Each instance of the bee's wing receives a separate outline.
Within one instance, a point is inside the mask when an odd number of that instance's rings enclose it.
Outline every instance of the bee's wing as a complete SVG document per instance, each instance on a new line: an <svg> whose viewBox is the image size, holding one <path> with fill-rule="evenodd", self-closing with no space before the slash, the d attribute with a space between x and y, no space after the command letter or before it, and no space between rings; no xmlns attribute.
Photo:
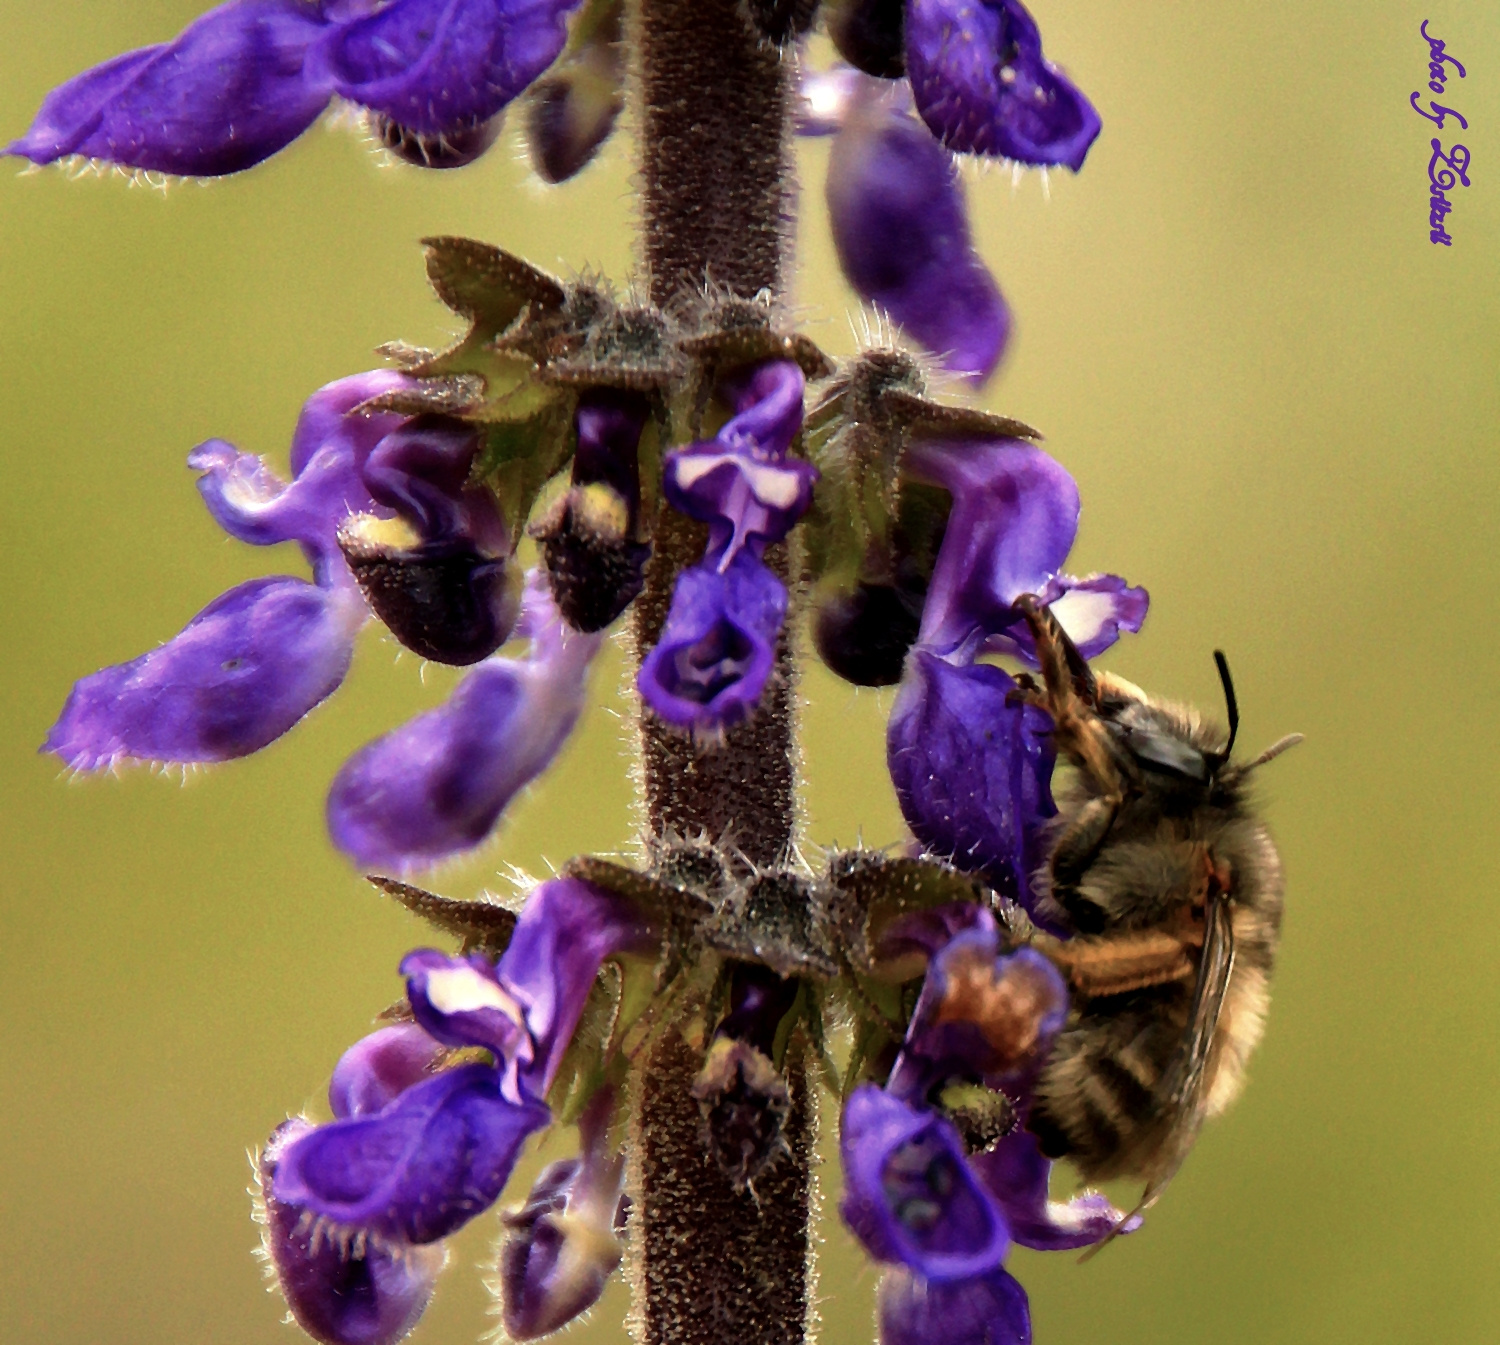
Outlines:
<svg viewBox="0 0 1500 1345"><path fill-rule="evenodd" d="M1187 1030L1154 1093L1155 1109L1170 1120L1170 1128L1137 1206L1108 1235L1087 1252L1082 1260L1094 1255L1154 1203L1181 1166L1202 1125L1207 1099L1208 1068L1216 1031L1235 957L1231 902L1227 895L1216 890L1209 894L1205 915L1205 933Z"/></svg>
<svg viewBox="0 0 1500 1345"><path fill-rule="evenodd" d="M1154 1202L1186 1157L1202 1124L1206 1103L1207 1068L1235 956L1230 897L1216 890L1209 897L1205 914L1205 934L1187 1031L1157 1088L1157 1105L1162 1114L1172 1118L1171 1128L1143 1195L1142 1209Z"/></svg>

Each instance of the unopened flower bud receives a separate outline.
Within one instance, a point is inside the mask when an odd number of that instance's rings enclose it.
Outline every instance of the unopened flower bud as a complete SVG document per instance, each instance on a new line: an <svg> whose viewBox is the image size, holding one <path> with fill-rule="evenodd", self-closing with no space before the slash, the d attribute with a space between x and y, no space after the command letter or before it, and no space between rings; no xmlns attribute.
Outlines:
<svg viewBox="0 0 1500 1345"><path fill-rule="evenodd" d="M564 619L577 630L587 633L603 629L620 615L642 588L650 547L632 540L627 532L629 512L626 501L607 484L596 483L573 487L554 504L537 529L553 591Z"/></svg>
<svg viewBox="0 0 1500 1345"><path fill-rule="evenodd" d="M579 20L595 26L581 41L575 28L576 51L531 87L527 126L527 138L533 165L544 181L556 184L569 180L587 166L612 131L624 104L624 53L622 43L622 5L616 0Z"/></svg>
<svg viewBox="0 0 1500 1345"><path fill-rule="evenodd" d="M496 142L503 124L503 116L499 115L445 131L440 134L423 134L398 123L386 114L372 112L368 118L371 135L393 156L413 166L440 170L464 167L481 157Z"/></svg>
<svg viewBox="0 0 1500 1345"><path fill-rule="evenodd" d="M899 79L905 74L904 25L906 0L844 0L833 9L829 22L829 33L840 55L859 70L881 79Z"/></svg>
<svg viewBox="0 0 1500 1345"><path fill-rule="evenodd" d="M637 537L639 498L638 448L649 407L640 395L596 388L582 395L576 416L577 441L570 488L531 530L541 545L553 596L564 619L576 630L586 633L601 630L616 619L641 590L649 547Z"/></svg>
<svg viewBox="0 0 1500 1345"><path fill-rule="evenodd" d="M469 485L469 475L479 439L471 426L438 415L416 416L385 436L371 452L361 471L372 500L396 512L394 520L367 513L350 516L339 529L338 542L370 606L401 642L425 658L454 665L471 665L491 655L509 636L519 614L521 574L511 563L512 539L494 496L486 487Z"/></svg>
<svg viewBox="0 0 1500 1345"><path fill-rule="evenodd" d="M367 1237L348 1238L326 1228L305 1208L276 1199L274 1181L280 1156L289 1144L315 1129L307 1120L287 1120L273 1133L257 1163L257 1177L261 1191L260 1217L263 1223L263 1252L295 1321L312 1337L325 1345L392 1345L409 1333L423 1314L447 1255L444 1247L378 1243Z"/></svg>
<svg viewBox="0 0 1500 1345"><path fill-rule="evenodd" d="M623 1201L616 1191L605 1210L602 1202L585 1199L581 1189L583 1164L572 1158L548 1165L539 1178L523 1207L502 1216L506 1231L500 1246L497 1283L505 1332L514 1340L530 1340L552 1333L596 1303L622 1256L617 1230Z"/></svg>
<svg viewBox="0 0 1500 1345"><path fill-rule="evenodd" d="M736 1190L745 1190L784 1150L783 1128L791 1105L786 1083L765 1054L750 1043L727 1036L715 1040L691 1090L703 1113L705 1136L712 1156Z"/></svg>
<svg viewBox="0 0 1500 1345"><path fill-rule="evenodd" d="M521 574L505 557L487 557L464 540L454 538L423 542L404 520L381 520L369 514L352 516L340 529L337 540L371 608L402 644L427 659L462 667L489 657L509 636L519 611Z"/></svg>
<svg viewBox="0 0 1500 1345"><path fill-rule="evenodd" d="M887 686L900 682L906 654L917 638L926 584L918 575L885 583L857 580L851 586L837 585L826 587L814 599L813 641L822 660L834 673L857 686Z"/></svg>

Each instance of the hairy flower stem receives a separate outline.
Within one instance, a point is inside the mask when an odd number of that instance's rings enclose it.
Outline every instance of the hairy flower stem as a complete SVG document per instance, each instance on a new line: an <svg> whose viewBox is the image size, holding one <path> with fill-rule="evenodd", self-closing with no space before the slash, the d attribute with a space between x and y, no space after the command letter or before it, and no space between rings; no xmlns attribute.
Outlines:
<svg viewBox="0 0 1500 1345"><path fill-rule="evenodd" d="M669 309L711 288L749 298L766 291L780 299L796 191L790 161L791 68L751 32L738 0L638 0L634 28L639 76L643 239L652 302ZM793 1103L784 1134L789 1148L750 1192L737 1193L705 1150L699 1107L689 1091L703 1056L675 1028L654 1048L634 1105L634 1317L641 1345L789 1345L806 1337L809 1299L809 1195L813 1121L804 1072L796 1049L788 1052L787 1075ZM707 752L648 716L640 723L649 831L728 841L752 863L768 864L784 856L795 825L794 673L789 642L783 637L773 680L755 718L729 731L723 744ZM645 589L635 605L635 634L642 654L659 638L678 572L702 556L703 526L666 510L659 522ZM784 549L775 547L766 559L784 574Z"/></svg>

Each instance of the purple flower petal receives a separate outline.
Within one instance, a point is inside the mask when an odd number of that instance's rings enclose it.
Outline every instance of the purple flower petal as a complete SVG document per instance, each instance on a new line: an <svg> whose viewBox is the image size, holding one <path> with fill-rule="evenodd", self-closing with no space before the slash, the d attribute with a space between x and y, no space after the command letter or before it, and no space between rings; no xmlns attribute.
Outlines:
<svg viewBox="0 0 1500 1345"><path fill-rule="evenodd" d="M409 1088L427 1078L442 1055L441 1046L422 1027L414 1023L402 1023L386 1027L366 1036L345 1052L334 1069L329 1085L329 1104L335 1117L341 1119L378 1112Z"/></svg>
<svg viewBox="0 0 1500 1345"><path fill-rule="evenodd" d="M902 462L907 471L952 493L953 504L924 606L920 644L944 654L957 649L979 631L994 635L1021 620L1012 604L1023 593L1041 594L1063 563L1076 536L1080 506L1076 483L1065 469L1042 450L1015 440L980 443L942 441L912 445Z"/></svg>
<svg viewBox="0 0 1500 1345"><path fill-rule="evenodd" d="M908 0L905 27L906 65L918 111L933 133L952 150L1001 157L1032 165L1063 165L1078 171L1101 127L1100 117L1076 86L1043 56L1039 31L1029 13L1015 0Z"/></svg>
<svg viewBox="0 0 1500 1345"><path fill-rule="evenodd" d="M905 1265L931 1281L966 1279L998 1268L1010 1242L1001 1210L970 1170L958 1132L943 1117L916 1108L870 1084L862 1084L845 1101L839 1141L847 1191L840 1209L844 1220L875 1259Z"/></svg>
<svg viewBox="0 0 1500 1345"><path fill-rule="evenodd" d="M396 0L378 11L332 29L311 55L310 68L329 81L339 95L384 115L415 134L429 136L462 133L490 120L555 61L567 40L566 17L579 0Z"/></svg>
<svg viewBox="0 0 1500 1345"><path fill-rule="evenodd" d="M1143 623L1149 606L1149 596L1144 588L1128 586L1122 578L1112 575L1094 575L1082 579L1060 574L1049 580L1038 595L1087 660L1095 657L1116 643L1122 631L1136 633ZM1033 667L1038 666L1034 642L1029 627L1019 621L1005 630L984 640L985 652L1010 654Z"/></svg>
<svg viewBox="0 0 1500 1345"><path fill-rule="evenodd" d="M300 476L313 455L333 440L345 447L361 466L377 443L400 425L407 417L395 412L354 413L356 407L383 394L412 387L416 380L392 370L375 370L348 376L323 386L305 401L294 430L289 451L290 468L294 477Z"/></svg>
<svg viewBox="0 0 1500 1345"><path fill-rule="evenodd" d="M1065 1021L1069 1002L1066 984L1054 966L1036 950L1024 947L1007 956L1000 956L996 925L987 911L970 929L959 932L930 960L919 999L913 1011L903 1050L885 1086L891 1094L917 1101L951 1078L982 1078L992 1089L1018 1081L1039 1066Z"/></svg>
<svg viewBox="0 0 1500 1345"><path fill-rule="evenodd" d="M272 1189L274 1197L285 1204L303 1207L335 1224L403 1242L425 1244L444 1238L493 1203L502 1191L527 1136L550 1121L549 1109L535 1101L514 1102L501 1095L499 1074L489 1065L475 1064L451 1068L407 1090L381 1113L332 1122L311 1131L283 1149Z"/></svg>
<svg viewBox="0 0 1500 1345"><path fill-rule="evenodd" d="M326 1345L394 1345L415 1326L430 1299L437 1276L447 1259L442 1247L383 1246L367 1239L353 1245L349 1240L327 1235L302 1207L277 1199L274 1190L281 1152L314 1130L306 1120L294 1119L283 1123L272 1135L260 1157L258 1171L264 1205L263 1246L294 1320L314 1339Z"/></svg>
<svg viewBox="0 0 1500 1345"><path fill-rule="evenodd" d="M779 579L747 550L743 552L722 572L703 564L683 570L677 578L670 609L659 641L643 661L636 684L649 709L669 724L708 738L749 717L759 703L774 664L776 640L786 614L789 595Z"/></svg>
<svg viewBox="0 0 1500 1345"><path fill-rule="evenodd" d="M961 870L981 872L1000 893L1032 910L1030 876L1043 855L1042 827L1057 812L1049 789L1055 754L1050 738L1051 720L1042 710L1007 703L1017 684L1003 670L988 665L956 666L918 646L908 658L907 671L888 722L887 762L904 818L927 852L952 860Z"/></svg>
<svg viewBox="0 0 1500 1345"><path fill-rule="evenodd" d="M536 1054L529 1060L517 1058L519 1094L542 1098L548 1090L570 1042L602 962L621 954L654 954L659 948L660 932L633 902L576 878L559 878L541 884L530 893L496 973L500 981L521 1002Z"/></svg>
<svg viewBox="0 0 1500 1345"><path fill-rule="evenodd" d="M247 169L283 148L316 121L331 97L331 84L308 75L303 66L310 47L328 28L315 7L295 0L232 0L198 19L172 42L123 55L74 78L49 94L28 133L5 150L40 164L77 154L127 167L189 176L216 176Z"/></svg>
<svg viewBox="0 0 1500 1345"><path fill-rule="evenodd" d="M364 416L348 414L356 404L411 382L401 374L377 372L348 377L325 386L306 401L291 442L292 483L283 482L260 457L240 453L228 442L215 439L199 444L188 457L189 467L203 473L197 484L210 513L227 533L254 546L299 541L323 584L345 572L336 539L337 528L351 516L377 507L360 475L362 466L377 442L401 423L403 418L386 413Z"/></svg>
<svg viewBox="0 0 1500 1345"><path fill-rule="evenodd" d="M507 1060L520 1050L529 1059L532 1053L523 1006L500 981L488 959L478 954L456 958L427 948L411 952L401 961L400 972L407 980L408 998L416 1021L437 1040L451 1047L479 1046L491 1050L499 1060Z"/></svg>
<svg viewBox="0 0 1500 1345"><path fill-rule="evenodd" d="M350 663L354 636L368 615L353 588L321 588L300 579L285 576L248 581L218 597L171 640L135 659L86 676L75 685L43 748L76 770L95 771L122 759L185 763L222 761L250 754L280 737L341 684Z"/></svg>
<svg viewBox="0 0 1500 1345"><path fill-rule="evenodd" d="M412 418L390 432L370 452L363 465L363 476L373 498L411 524L426 542L461 537L492 556L510 552L511 536L491 490L468 485L478 439L474 426L439 416L428 415Z"/></svg>
<svg viewBox="0 0 1500 1345"><path fill-rule="evenodd" d="M999 287L972 245L961 182L950 156L923 127L869 81L833 143L825 188L833 237L843 272L861 299L887 312L910 336L938 357L945 368L981 383L994 372L1004 352L1010 333L1010 314Z"/></svg>
<svg viewBox="0 0 1500 1345"><path fill-rule="evenodd" d="M1049 1200L1048 1184L1052 1165L1042 1154L1036 1136L1023 1128L1006 1137L988 1151L969 1160L1003 1210L1014 1241L1035 1250L1068 1250L1090 1246L1112 1233L1127 1217L1101 1194L1085 1192L1064 1203ZM1142 1225L1137 1215L1121 1231L1130 1233Z"/></svg>
<svg viewBox="0 0 1500 1345"><path fill-rule="evenodd" d="M812 502L812 486L819 474L811 464L785 456L802 423L804 380L800 369L793 361L766 361L727 383L721 392L737 412L713 439L668 453L664 465L664 493L669 503L679 511L709 524L710 535L704 561L724 571L745 548L758 560L768 544L783 539Z"/></svg>
<svg viewBox="0 0 1500 1345"><path fill-rule="evenodd" d="M880 1285L877 1307L880 1345L1030 1345L1032 1337L1028 1301L1023 1287L1002 1268L982 1276L951 1283L926 1282L904 1269L887 1270Z"/></svg>
<svg viewBox="0 0 1500 1345"><path fill-rule="evenodd" d="M328 827L335 844L362 866L402 871L430 865L482 843L512 798L547 768L569 734L583 705L587 671L602 637L569 632L558 622L544 580L532 579L521 624L534 643L525 659L489 659L466 676L445 705L421 715L362 748L345 764L331 786L327 807Z"/></svg>

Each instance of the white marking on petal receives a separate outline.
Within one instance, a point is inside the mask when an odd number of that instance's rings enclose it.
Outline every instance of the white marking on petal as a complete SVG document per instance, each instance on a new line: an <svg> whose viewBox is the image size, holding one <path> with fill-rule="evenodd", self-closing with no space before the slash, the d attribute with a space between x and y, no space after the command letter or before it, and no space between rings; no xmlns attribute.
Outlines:
<svg viewBox="0 0 1500 1345"><path fill-rule="evenodd" d="M742 469L749 485L758 502L771 507L790 510L796 503L800 492L800 479L796 472L785 468L742 463Z"/></svg>
<svg viewBox="0 0 1500 1345"><path fill-rule="evenodd" d="M428 971L425 988L426 998L435 1010L446 1015L473 1012L486 1009L497 1010L520 1026L524 1026L524 1015L518 1002L498 984L472 967L462 966Z"/></svg>
<svg viewBox="0 0 1500 1345"><path fill-rule="evenodd" d="M1049 605L1051 612L1075 644L1083 645L1098 637L1107 622L1118 617L1116 602L1119 594L1082 589L1071 589Z"/></svg>

